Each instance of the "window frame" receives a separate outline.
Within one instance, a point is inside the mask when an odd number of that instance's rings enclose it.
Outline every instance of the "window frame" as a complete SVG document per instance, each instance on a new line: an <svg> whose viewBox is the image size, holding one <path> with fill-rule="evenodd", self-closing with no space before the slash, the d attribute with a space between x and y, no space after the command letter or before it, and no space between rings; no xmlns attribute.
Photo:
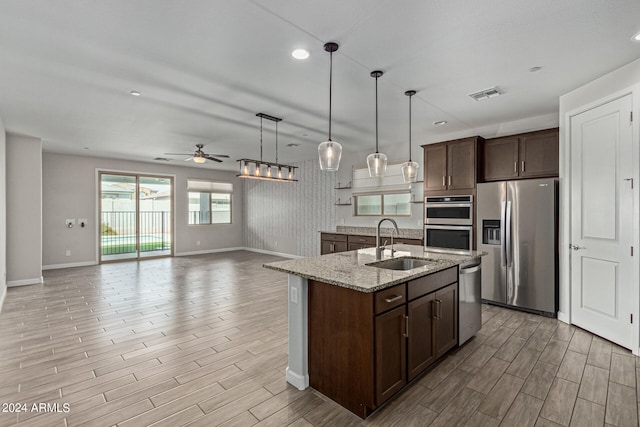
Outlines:
<svg viewBox="0 0 640 427"><path fill-rule="evenodd" d="M228 225L233 224L233 184L228 182L197 179L187 179L187 226L194 226ZM201 211L192 211L189 209L190 203L190 193L206 194L207 195L209 211L209 222L190 223L191 216L191 212L203 212ZM229 199L229 222L214 222L213 213L213 205L214 195L228 195ZM228 187L230 191L219 191L211 190L207 191L204 187L207 187L213 188Z"/></svg>
<svg viewBox="0 0 640 427"><path fill-rule="evenodd" d="M410 191L398 191L384 192L382 191L380 192L363 193L357 194L353 194L354 200L354 210L353 215L356 217L392 217L409 218L412 216L411 211L410 202L411 195ZM385 207L384 201L385 195L400 195L405 193L408 197L407 204L409 209L407 214L396 214L385 213L384 209ZM358 206L358 198L364 196L378 196L380 199L380 213L371 214L367 214L359 213Z"/></svg>

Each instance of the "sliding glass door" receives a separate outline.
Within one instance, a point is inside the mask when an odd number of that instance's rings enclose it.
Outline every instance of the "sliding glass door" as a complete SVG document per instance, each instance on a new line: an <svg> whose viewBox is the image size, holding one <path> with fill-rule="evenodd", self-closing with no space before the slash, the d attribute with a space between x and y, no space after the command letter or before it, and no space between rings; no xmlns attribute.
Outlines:
<svg viewBox="0 0 640 427"><path fill-rule="evenodd" d="M99 245L101 262L164 256L171 256L173 252L173 235L172 231L173 217L173 177L126 174L118 174L102 172L99 174L100 184L100 215L101 221Z"/></svg>

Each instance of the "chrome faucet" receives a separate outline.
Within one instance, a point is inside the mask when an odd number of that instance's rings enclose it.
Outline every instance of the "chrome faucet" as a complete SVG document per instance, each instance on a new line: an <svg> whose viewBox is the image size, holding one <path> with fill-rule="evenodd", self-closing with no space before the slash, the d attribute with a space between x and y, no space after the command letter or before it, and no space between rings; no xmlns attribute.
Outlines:
<svg viewBox="0 0 640 427"><path fill-rule="evenodd" d="M385 221L390 221L393 225L395 229L395 231L399 236L399 230L397 224L394 219L390 218L384 218L379 221L377 225L376 238L376 260L380 260L381 259L382 251L380 243L380 230L381 224ZM392 240L393 238L393 233L392 235Z"/></svg>

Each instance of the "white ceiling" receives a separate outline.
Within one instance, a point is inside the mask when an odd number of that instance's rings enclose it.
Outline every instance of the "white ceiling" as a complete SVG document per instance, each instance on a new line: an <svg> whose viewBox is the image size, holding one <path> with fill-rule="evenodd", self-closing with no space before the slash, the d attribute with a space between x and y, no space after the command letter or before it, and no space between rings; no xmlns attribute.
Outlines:
<svg viewBox="0 0 640 427"><path fill-rule="evenodd" d="M402 94L410 88L418 91L413 103L414 145L441 140L447 136L537 116L557 114L559 96L640 57L640 44L630 39L640 28L640 1L636 0L316 0L135 0L1 0L0 5L0 114L8 131L41 137L45 151L150 161L166 152L191 152L197 142L205 144L205 152L231 155L224 163L191 166L236 169L235 159L259 157L259 111L284 118L279 127L279 161L287 163L316 157L318 143L327 138L329 55L322 49L325 41L339 42L340 50L334 54L333 139L341 142L346 150L360 151L374 148L374 80L368 74L376 68L386 72L379 80L380 146L393 159L403 159L408 149L408 98ZM478 103L466 95L496 85L506 94ZM264 160L273 160L274 148L273 122L265 122ZM296 47L306 47L312 54L306 61L295 61L289 54ZM447 126L435 127L433 121L448 120ZM173 156L173 164L183 164L181 156ZM132 89L143 93L139 98L129 95ZM534 73L527 71L536 65L544 68ZM284 146L290 143L301 144L296 149Z"/></svg>

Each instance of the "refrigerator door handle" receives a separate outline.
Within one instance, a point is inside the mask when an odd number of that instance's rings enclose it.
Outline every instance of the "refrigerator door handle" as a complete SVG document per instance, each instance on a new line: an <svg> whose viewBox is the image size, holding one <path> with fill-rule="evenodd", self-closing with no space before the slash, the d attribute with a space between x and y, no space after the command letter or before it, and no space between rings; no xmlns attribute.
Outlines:
<svg viewBox="0 0 640 427"><path fill-rule="evenodd" d="M505 242L506 262L508 267L511 267L513 262L512 232L511 219L512 208L511 207L511 201L507 201L506 204L505 239L507 241Z"/></svg>
<svg viewBox="0 0 640 427"><path fill-rule="evenodd" d="M501 204L500 225L500 250L501 266L506 266L506 253L505 222L506 202L502 200Z"/></svg>

